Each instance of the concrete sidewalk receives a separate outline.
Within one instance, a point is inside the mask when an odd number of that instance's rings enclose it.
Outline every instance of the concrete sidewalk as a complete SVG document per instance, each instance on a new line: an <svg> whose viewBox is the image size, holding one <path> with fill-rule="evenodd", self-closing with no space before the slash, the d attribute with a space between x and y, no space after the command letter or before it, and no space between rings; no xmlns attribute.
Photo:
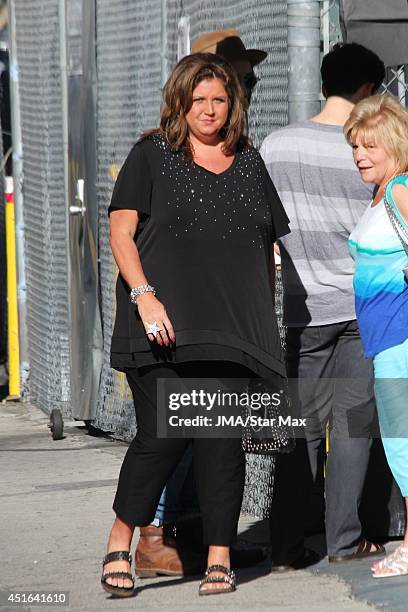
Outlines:
<svg viewBox="0 0 408 612"><path fill-rule="evenodd" d="M0 590L37 591L69 591L69 608L51 606L47 609L92 610L135 610L170 612L202 610L237 610L254 612L273 609L308 612L366 611L374 608L363 601L376 602L381 610L389 600L390 590L395 601L395 585L399 590L399 597L404 606L399 609L397 598L390 610L407 609L408 579L394 578L395 583L379 584L369 576L369 563L355 562L335 571L324 560L311 570L294 572L283 575L270 575L267 563L252 569L238 571L238 591L232 595L199 598L197 594L198 579L136 579L135 597L122 600L110 598L100 587L101 560L105 552L106 539L113 519L111 507L119 469L127 446L106 438L89 436L85 429L73 424L65 424L65 438L54 442L47 428L48 418L40 411L25 403L2 403L0 407L0 430L1 512L0 533L1 551ZM243 516L239 530L245 533L245 538L266 543L266 525ZM352 598L350 587L339 574L341 569L349 581L359 575L354 588L362 602ZM35 609L8 604L0 610ZM370 585L376 589L375 597L371 597ZM385 597L380 596L385 586Z"/></svg>

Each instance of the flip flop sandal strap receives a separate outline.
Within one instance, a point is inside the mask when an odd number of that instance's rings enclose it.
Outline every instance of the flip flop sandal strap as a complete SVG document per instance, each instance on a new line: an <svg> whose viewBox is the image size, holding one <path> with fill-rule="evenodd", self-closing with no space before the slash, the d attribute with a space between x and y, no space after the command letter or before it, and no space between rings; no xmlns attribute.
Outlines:
<svg viewBox="0 0 408 612"><path fill-rule="evenodd" d="M384 558L377 562L377 564L374 568L374 570L381 569L385 567L395 559L398 555L399 549L397 549L392 553L391 553Z"/></svg>
<svg viewBox="0 0 408 612"><path fill-rule="evenodd" d="M400 549L403 547L398 547L395 551L383 559L381 563L385 567L389 565L390 564L401 561L404 563L408 564L408 551L406 552Z"/></svg>
<svg viewBox="0 0 408 612"><path fill-rule="evenodd" d="M408 565L403 565L396 562L382 568L374 573L374 577L380 577L405 575L408 574Z"/></svg>
<svg viewBox="0 0 408 612"><path fill-rule="evenodd" d="M395 551L382 560L381 564L375 568L374 573L377 577L380 575L382 570L391 570L391 572L387 571L383 573L384 576L389 575L403 575L408 573L408 550L398 547Z"/></svg>

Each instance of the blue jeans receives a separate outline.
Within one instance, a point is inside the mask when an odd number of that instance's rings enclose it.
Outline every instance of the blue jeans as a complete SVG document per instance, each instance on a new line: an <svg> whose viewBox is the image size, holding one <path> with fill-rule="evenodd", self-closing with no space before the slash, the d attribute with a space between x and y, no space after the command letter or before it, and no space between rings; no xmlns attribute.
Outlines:
<svg viewBox="0 0 408 612"><path fill-rule="evenodd" d="M157 507L155 517L152 523L155 526L159 527L166 523L172 523L183 515L188 514L196 514L200 512L195 485L192 457L192 449L191 444L187 449L182 459L174 472L168 481L163 491Z"/></svg>

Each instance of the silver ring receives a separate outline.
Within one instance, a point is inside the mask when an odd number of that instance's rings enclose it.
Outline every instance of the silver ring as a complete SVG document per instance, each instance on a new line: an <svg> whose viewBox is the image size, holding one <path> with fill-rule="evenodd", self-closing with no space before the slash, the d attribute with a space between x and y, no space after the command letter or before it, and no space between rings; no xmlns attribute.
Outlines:
<svg viewBox="0 0 408 612"><path fill-rule="evenodd" d="M161 330L162 332L162 327L161 329L156 321L152 322L154 323L145 323L146 327L146 333L148 334L152 334L156 340L157 335Z"/></svg>

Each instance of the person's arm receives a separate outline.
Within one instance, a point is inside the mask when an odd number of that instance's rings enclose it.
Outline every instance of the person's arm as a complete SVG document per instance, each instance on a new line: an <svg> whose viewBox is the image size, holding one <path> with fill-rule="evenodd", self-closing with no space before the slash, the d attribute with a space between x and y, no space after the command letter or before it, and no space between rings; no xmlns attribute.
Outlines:
<svg viewBox="0 0 408 612"><path fill-rule="evenodd" d="M136 287L149 283L144 273L134 238L139 222L139 212L135 210L113 210L110 214L110 246L120 272L130 288ZM160 327L164 326L167 333L158 334L156 339L158 344L169 346L169 339L175 343L175 333L162 303L150 291L137 297L137 307L144 325L156 321Z"/></svg>
<svg viewBox="0 0 408 612"><path fill-rule="evenodd" d="M401 184L395 184L392 189L392 194L399 211L408 225L408 187Z"/></svg>
<svg viewBox="0 0 408 612"><path fill-rule="evenodd" d="M135 234L139 223L139 213L135 210L113 210L110 215L110 244L112 252L121 274L130 288L148 283L143 271L138 252L134 239Z"/></svg>

